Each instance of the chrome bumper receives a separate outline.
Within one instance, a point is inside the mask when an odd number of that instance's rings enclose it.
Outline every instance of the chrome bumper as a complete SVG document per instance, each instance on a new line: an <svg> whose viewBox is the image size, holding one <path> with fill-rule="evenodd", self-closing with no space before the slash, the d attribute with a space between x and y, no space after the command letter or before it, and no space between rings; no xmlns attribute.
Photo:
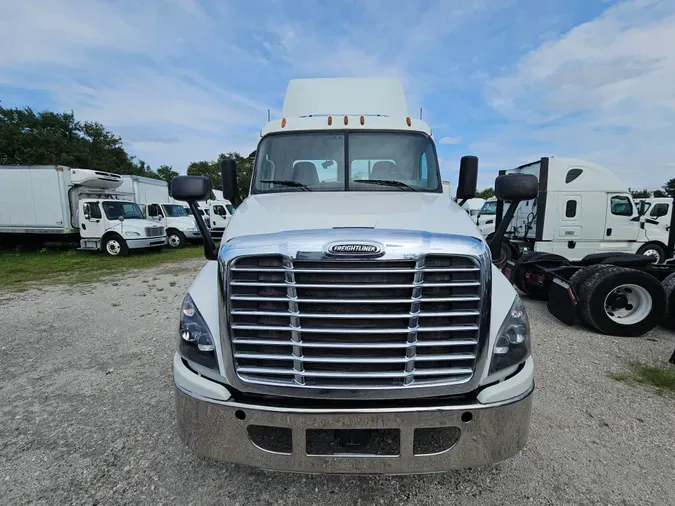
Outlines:
<svg viewBox="0 0 675 506"><path fill-rule="evenodd" d="M136 239L126 239L127 244L129 249L135 249L157 247L162 246L167 244L167 239L166 235L161 237L146 238Z"/></svg>
<svg viewBox="0 0 675 506"><path fill-rule="evenodd" d="M281 408L270 406L241 404L233 401L217 401L193 396L177 386L175 399L180 437L192 451L205 457L272 470L312 473L355 474L417 474L488 465L504 460L518 453L527 444L533 387L520 396L500 403L391 408L334 409ZM325 429L329 431L337 429L398 429L400 436L395 454L382 455L346 453L309 455L307 449L307 430ZM447 450L434 453L414 454L415 429L444 428L458 428L459 437L452 439ZM278 427L290 429L291 452L283 453L266 449L251 440L250 426Z"/></svg>

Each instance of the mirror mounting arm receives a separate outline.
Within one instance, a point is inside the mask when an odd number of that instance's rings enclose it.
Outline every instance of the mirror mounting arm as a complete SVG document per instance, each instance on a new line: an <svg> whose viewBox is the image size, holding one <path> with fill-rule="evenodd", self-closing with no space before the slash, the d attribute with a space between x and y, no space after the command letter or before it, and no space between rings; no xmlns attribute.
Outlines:
<svg viewBox="0 0 675 506"><path fill-rule="evenodd" d="M203 238L203 242L204 254L207 260L217 260L217 251L209 230L199 212L199 209L197 205L197 201L190 201L188 203L197 226L198 227Z"/></svg>

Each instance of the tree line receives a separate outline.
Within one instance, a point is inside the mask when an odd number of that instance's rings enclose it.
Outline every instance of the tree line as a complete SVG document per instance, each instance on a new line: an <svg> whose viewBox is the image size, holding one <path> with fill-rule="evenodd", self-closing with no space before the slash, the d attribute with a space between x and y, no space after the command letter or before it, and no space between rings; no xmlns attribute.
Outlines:
<svg viewBox="0 0 675 506"><path fill-rule="evenodd" d="M161 165L155 169L145 162L126 152L121 138L108 130L100 123L87 121L83 122L76 120L73 112L56 113L47 111L36 112L29 107L21 108L6 108L0 105L0 165L62 165L72 167L86 168L126 175L135 175L164 180L170 185L172 178L180 174L170 165ZM252 169L252 159L242 157L237 151L224 154L220 154L216 160L191 162L187 168L187 174L205 176L211 180L213 189L222 190L219 163L223 158L236 159L238 170L240 193L242 197L247 196Z"/></svg>
<svg viewBox="0 0 675 506"><path fill-rule="evenodd" d="M81 122L76 120L73 112L56 113L47 111L35 112L30 107L20 108L5 108L0 105L0 165L60 165L94 169L122 174L138 175L164 180L169 184L178 173L171 165L161 165L155 169L142 160L128 154L124 149L122 139L97 122ZM219 154L216 160L203 160L190 163L187 168L187 174L204 176L210 178L213 189L222 190L219 163L226 158L234 159L237 164L239 191L243 199L247 196L252 172L252 160L235 152ZM661 197L675 197L675 177L656 190L630 190L634 198ZM477 197L487 199L494 196L494 188L487 188L477 192Z"/></svg>

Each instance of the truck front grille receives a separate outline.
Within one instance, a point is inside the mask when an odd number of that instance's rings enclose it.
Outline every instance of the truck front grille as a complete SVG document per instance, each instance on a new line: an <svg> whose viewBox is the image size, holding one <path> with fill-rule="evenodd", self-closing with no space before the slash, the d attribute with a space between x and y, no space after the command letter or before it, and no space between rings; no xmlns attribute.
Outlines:
<svg viewBox="0 0 675 506"><path fill-rule="evenodd" d="M146 236L149 237L156 237L163 236L164 234L164 227L147 227L145 228Z"/></svg>
<svg viewBox="0 0 675 506"><path fill-rule="evenodd" d="M240 257L231 262L229 280L230 337L236 374L245 383L281 386L302 386L331 389L393 388L414 385L449 385L468 382L474 373L478 348L481 292L481 272L477 259L460 256L431 255L410 261L328 261L298 260L275 255Z"/></svg>

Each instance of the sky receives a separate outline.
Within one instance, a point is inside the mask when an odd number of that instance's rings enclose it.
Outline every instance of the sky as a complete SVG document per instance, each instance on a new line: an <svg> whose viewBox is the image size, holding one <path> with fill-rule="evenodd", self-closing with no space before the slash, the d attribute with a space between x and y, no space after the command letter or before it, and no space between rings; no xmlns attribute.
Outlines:
<svg viewBox="0 0 675 506"><path fill-rule="evenodd" d="M480 157L479 188L491 186L498 171L549 156L581 158L608 166L633 189L657 188L675 175L675 0L245 0L0 0L0 101L5 108L29 106L36 110L74 111L77 119L98 121L123 138L126 150L156 168L164 163L183 173L191 161L215 159L220 152L238 151L246 155L255 148L269 108L277 119L289 79L310 77L399 77L405 88L411 114L417 116L421 107L436 140L443 177L455 183L460 156L470 154Z"/></svg>

